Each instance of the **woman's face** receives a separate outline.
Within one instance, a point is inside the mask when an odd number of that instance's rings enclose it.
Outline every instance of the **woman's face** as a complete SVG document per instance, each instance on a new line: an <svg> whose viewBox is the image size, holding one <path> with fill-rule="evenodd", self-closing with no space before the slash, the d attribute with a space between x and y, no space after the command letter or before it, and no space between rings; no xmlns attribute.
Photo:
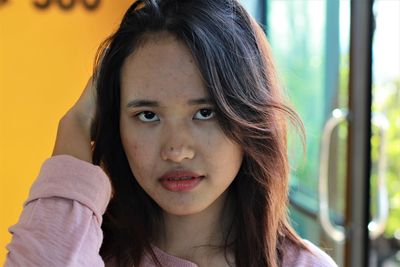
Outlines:
<svg viewBox="0 0 400 267"><path fill-rule="evenodd" d="M188 215L198 213L223 200L227 189L237 174L243 160L243 151L241 147L226 137L217 122L215 113L199 71L187 47L171 35L166 34L150 37L125 60L121 76L121 93L120 128L122 143L132 171L139 184L156 203L167 213L177 215Z"/></svg>

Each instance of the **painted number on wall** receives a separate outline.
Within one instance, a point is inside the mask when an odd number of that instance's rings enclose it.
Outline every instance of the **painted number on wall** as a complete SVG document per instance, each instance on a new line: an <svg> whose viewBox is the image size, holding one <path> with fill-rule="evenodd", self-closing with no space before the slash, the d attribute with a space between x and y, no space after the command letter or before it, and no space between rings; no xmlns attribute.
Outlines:
<svg viewBox="0 0 400 267"><path fill-rule="evenodd" d="M41 9L46 9L50 7L51 5L55 5L59 7L60 9L67 10L72 9L75 5L76 4L82 4L85 9L90 10L95 10L99 5L101 1L102 0L34 0L33 3L36 8ZM0 0L0 1L4 1L5 0Z"/></svg>

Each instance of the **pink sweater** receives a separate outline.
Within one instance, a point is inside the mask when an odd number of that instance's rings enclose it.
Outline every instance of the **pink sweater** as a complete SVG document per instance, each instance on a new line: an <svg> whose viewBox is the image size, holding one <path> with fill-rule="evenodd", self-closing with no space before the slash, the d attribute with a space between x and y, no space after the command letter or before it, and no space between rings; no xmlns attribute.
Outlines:
<svg viewBox="0 0 400 267"><path fill-rule="evenodd" d="M39 176L31 188L28 199L24 205L24 209L17 224L8 229L13 235L11 243L7 245L8 252L5 267L28 267L32 266L49 267L83 266L98 267L105 265L99 253L103 237L101 229L102 217L108 204L111 192L111 186L108 178L101 168L67 155L51 157L43 165ZM310 266L325 267L337 266L329 256L310 242L305 241L313 254L288 245L283 263L284 267ZM163 266L190 267L198 266L191 262L168 254L154 247L157 256ZM149 257L145 257L140 267L155 267ZM109 262L106 266L113 267Z"/></svg>

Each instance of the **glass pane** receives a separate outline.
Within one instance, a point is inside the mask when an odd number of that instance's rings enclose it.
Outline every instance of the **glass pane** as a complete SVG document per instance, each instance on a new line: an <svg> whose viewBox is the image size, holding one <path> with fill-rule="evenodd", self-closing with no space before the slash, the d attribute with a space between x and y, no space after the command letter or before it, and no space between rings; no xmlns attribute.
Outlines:
<svg viewBox="0 0 400 267"><path fill-rule="evenodd" d="M270 0L268 4L267 23L267 32L276 61L279 73L290 100L298 111L305 125L307 138L306 154L303 158L302 147L295 145L291 146L289 151L292 165L291 190L290 194L292 206L291 215L294 227L304 237L324 247L332 248L329 252L340 266L343 258L343 247L335 244L326 236L319 225L318 216L318 187L320 175L321 139L326 122L331 116L333 110L337 108L345 110L348 103L349 37L350 25L350 0L334 1L321 0L317 1L302 0L292 1ZM343 218L345 202L346 150L347 126L345 121L332 132L328 171L329 175L329 204L331 221L337 224L343 224Z"/></svg>
<svg viewBox="0 0 400 267"><path fill-rule="evenodd" d="M370 266L400 266L400 1L394 1L376 0L373 5L376 25L373 42L373 103L372 107L373 113L373 123L371 145L372 164L371 177L371 216L374 220L369 226L371 233L371 261Z"/></svg>
<svg viewBox="0 0 400 267"><path fill-rule="evenodd" d="M318 167L319 162L318 151L318 145L321 132L326 117L323 85L324 67L324 48L325 44L324 35L326 18L324 14L325 4L323 1L277 1L270 2L269 7L268 22L269 20L268 31L272 48L284 84L287 88L289 92L290 98L299 112L305 124L308 139L307 146L307 163L301 166L296 170L295 174L297 178L301 177L301 183L297 183L297 188L309 193L316 200L316 179L318 176ZM312 102L312 105L305 105L306 102ZM318 14L317 17L310 14ZM291 182L297 182L295 178Z"/></svg>

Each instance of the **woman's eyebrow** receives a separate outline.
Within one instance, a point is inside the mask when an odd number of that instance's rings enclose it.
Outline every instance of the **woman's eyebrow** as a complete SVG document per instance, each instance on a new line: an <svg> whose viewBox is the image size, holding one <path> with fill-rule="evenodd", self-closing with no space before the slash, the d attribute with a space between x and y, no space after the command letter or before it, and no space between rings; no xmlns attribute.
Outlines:
<svg viewBox="0 0 400 267"><path fill-rule="evenodd" d="M159 105L158 101L145 100L137 99L139 100L135 100L129 101L127 105L126 106L127 108L144 107L142 106L153 107L158 107Z"/></svg>
<svg viewBox="0 0 400 267"><path fill-rule="evenodd" d="M137 99L135 100L129 101L127 105L126 106L127 108L144 107L144 106L149 107L159 107L160 105L158 101L148 100L141 99ZM192 99L188 100L188 104L191 105L210 104L212 103L210 98L201 98L197 99Z"/></svg>
<svg viewBox="0 0 400 267"><path fill-rule="evenodd" d="M198 99L192 99L188 101L188 104L191 105L208 104L211 104L212 102L210 98L200 98Z"/></svg>

